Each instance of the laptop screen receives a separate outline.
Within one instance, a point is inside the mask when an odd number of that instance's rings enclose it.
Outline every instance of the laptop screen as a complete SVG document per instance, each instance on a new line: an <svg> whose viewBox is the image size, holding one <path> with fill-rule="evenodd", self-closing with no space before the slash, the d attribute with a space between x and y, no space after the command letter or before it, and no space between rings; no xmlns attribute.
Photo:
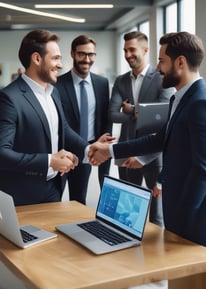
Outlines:
<svg viewBox="0 0 206 289"><path fill-rule="evenodd" d="M104 220L117 226L123 230L141 239L143 235L146 220L151 199L151 190L117 179L107 176L105 176L97 209L96 216Z"/></svg>

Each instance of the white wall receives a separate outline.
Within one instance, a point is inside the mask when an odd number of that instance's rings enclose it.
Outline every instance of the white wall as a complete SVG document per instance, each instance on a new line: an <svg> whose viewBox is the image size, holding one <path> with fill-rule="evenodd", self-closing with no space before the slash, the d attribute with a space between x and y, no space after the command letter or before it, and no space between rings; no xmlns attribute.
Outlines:
<svg viewBox="0 0 206 289"><path fill-rule="evenodd" d="M115 53L116 49L115 32L97 32L77 31L73 32L59 31L53 31L60 36L60 41L59 45L61 50L62 55L63 67L62 73L71 68L72 63L70 56L70 51L71 41L76 37L81 34L87 34L95 39L97 46L97 55L95 63L92 68L92 71L106 76L112 81L112 77L115 73L116 76L116 62ZM11 74L17 71L18 67L22 67L18 59L18 52L20 44L22 39L29 31L0 31L0 37L1 41L0 50L0 65L2 72L0 76L0 87L6 85L10 82L11 78Z"/></svg>

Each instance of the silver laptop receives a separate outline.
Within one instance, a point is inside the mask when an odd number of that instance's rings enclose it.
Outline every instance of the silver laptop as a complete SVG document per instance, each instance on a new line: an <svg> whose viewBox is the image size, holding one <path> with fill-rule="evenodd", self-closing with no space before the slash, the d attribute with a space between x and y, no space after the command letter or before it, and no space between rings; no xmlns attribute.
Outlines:
<svg viewBox="0 0 206 289"><path fill-rule="evenodd" d="M163 125L167 120L168 117L169 103L162 103L158 102L160 103L139 103L137 108L138 114L137 128L138 132L138 136L139 136L152 133L156 133Z"/></svg>
<svg viewBox="0 0 206 289"><path fill-rule="evenodd" d="M108 176L105 176L96 211L96 215L95 219L81 222L63 224L56 226L56 229L68 236L96 254L103 254L139 245L142 240L152 194L151 190Z"/></svg>
<svg viewBox="0 0 206 289"><path fill-rule="evenodd" d="M139 103L137 108L138 114L137 118L138 116L137 126L136 128L138 132L138 137L143 135L157 133L166 122L168 117L169 103L165 103L161 102L158 103ZM158 157L159 153L157 154L150 154L147 156L143 156L143 159L142 159L144 163L148 163ZM120 159L115 159L115 165L120 166L129 158L122 158ZM140 159L142 158L138 156Z"/></svg>
<svg viewBox="0 0 206 289"><path fill-rule="evenodd" d="M16 213L15 207L12 196L1 191L0 192L0 234L18 246L22 248L26 248L41 242L57 237L57 235L30 225L26 225L21 227L19 227L19 225Z"/></svg>

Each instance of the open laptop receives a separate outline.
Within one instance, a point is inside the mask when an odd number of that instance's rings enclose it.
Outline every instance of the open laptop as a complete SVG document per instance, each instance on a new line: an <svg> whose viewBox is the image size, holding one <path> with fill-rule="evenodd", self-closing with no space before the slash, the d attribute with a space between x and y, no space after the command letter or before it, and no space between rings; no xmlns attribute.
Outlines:
<svg viewBox="0 0 206 289"><path fill-rule="evenodd" d="M137 128L138 132L138 136L139 136L152 133L156 133L163 125L167 120L168 117L169 103L166 103L160 102L158 103L139 103L137 108L138 114Z"/></svg>
<svg viewBox="0 0 206 289"><path fill-rule="evenodd" d="M21 227L19 227L18 219L17 218L16 211L12 196L1 191L0 192L0 234L18 246L22 248L26 248L41 242L57 237L57 235L30 225L26 225Z"/></svg>
<svg viewBox="0 0 206 289"><path fill-rule="evenodd" d="M81 222L63 224L56 226L56 229L68 236L96 254L103 254L138 245L141 243L143 236L144 230L152 195L151 190L108 176L105 176L96 211L95 219Z"/></svg>

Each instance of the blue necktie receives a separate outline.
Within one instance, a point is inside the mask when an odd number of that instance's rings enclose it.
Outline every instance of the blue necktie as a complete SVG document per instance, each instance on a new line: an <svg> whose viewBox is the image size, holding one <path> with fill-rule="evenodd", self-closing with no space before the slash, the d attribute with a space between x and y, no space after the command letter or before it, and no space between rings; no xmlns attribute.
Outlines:
<svg viewBox="0 0 206 289"><path fill-rule="evenodd" d="M80 85L80 135L83 139L87 141L88 139L88 99L87 92L85 86L86 81L84 80L83 80L79 83Z"/></svg>

